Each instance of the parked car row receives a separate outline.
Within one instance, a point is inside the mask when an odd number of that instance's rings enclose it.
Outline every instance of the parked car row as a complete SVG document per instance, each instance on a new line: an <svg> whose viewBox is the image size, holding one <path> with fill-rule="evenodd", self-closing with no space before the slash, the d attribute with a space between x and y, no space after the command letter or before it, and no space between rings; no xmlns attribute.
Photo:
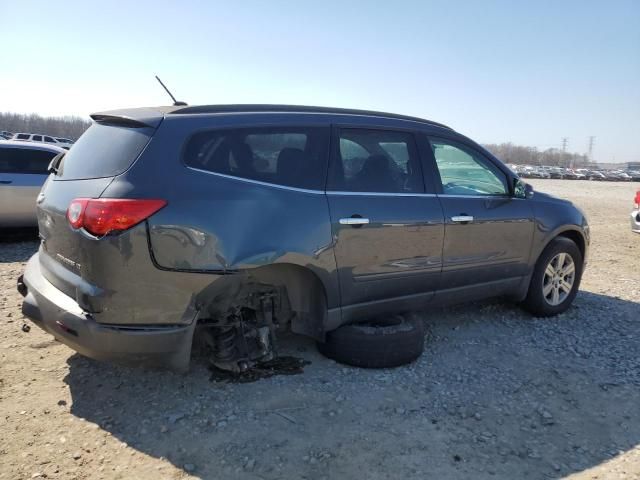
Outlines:
<svg viewBox="0 0 640 480"><path fill-rule="evenodd" d="M600 170L582 168L578 169L573 169L554 166L544 166L518 165L510 164L509 168L523 178L534 178L580 180L611 181L640 181L640 171L630 170L612 170L598 169Z"/></svg>
<svg viewBox="0 0 640 480"><path fill-rule="evenodd" d="M23 133L15 133L2 130L4 131L0 131L0 141L5 140L16 140L30 142L38 142L56 146L68 150L73 145L74 141L68 138L62 137L57 137L45 134Z"/></svg>

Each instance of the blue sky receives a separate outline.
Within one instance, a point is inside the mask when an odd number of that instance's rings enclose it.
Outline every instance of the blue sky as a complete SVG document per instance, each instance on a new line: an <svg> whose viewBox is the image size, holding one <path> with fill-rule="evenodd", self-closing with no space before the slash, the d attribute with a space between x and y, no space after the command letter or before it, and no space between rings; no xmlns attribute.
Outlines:
<svg viewBox="0 0 640 480"><path fill-rule="evenodd" d="M560 145L562 137L569 137L569 151L586 152L589 135L596 135L594 157L600 161L640 161L640 0L583 1L374 1L237 1L124 2L0 0L0 41L4 48L0 65L0 111L36 112L47 115L75 114L85 116L94 111L129 106L168 104L168 98L152 76L157 73L181 100L191 103L287 103L375 109L425 117L447 124L481 142L511 142L543 148Z"/></svg>

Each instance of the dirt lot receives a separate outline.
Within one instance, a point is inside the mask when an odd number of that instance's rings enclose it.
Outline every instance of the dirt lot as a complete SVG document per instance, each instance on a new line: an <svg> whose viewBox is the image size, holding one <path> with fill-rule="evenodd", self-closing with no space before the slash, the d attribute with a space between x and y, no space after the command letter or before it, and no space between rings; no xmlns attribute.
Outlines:
<svg viewBox="0 0 640 480"><path fill-rule="evenodd" d="M321 357L310 340L292 338L285 341L285 351L312 361L303 375L274 377L249 384L210 383L205 361L196 362L188 376L126 368L91 361L76 354L36 328L25 334L14 282L38 244L34 240L0 243L0 478L126 478L325 479L348 478L477 478L640 478L640 236L630 233L628 214L637 184L542 180L532 182L537 189L571 199L585 210L591 222L593 238L589 265L573 309L555 319L536 319L509 304L494 301L422 313L429 328L426 352L416 364L393 370L363 370L341 366Z"/></svg>

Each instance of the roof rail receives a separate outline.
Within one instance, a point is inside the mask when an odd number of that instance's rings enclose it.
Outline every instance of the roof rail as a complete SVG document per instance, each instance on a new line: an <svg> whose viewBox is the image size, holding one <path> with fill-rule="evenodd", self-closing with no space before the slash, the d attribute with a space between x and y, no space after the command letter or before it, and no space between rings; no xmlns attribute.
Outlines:
<svg viewBox="0 0 640 480"><path fill-rule="evenodd" d="M418 117L375 111L353 109L311 106L284 105L272 104L230 104L226 105L207 105L189 106L182 108L178 108L169 112L170 115L179 114L197 114L220 113L231 113L277 112L308 113L318 113L372 116L426 123L448 129L453 130L449 126L436 122Z"/></svg>

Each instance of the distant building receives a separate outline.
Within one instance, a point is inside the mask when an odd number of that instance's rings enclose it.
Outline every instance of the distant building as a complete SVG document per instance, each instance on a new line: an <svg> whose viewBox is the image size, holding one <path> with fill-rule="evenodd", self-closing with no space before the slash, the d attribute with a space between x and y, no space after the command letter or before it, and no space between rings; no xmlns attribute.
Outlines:
<svg viewBox="0 0 640 480"><path fill-rule="evenodd" d="M628 164L624 163L610 163L606 162L604 163L599 163L597 164L599 169L612 170L626 169Z"/></svg>

